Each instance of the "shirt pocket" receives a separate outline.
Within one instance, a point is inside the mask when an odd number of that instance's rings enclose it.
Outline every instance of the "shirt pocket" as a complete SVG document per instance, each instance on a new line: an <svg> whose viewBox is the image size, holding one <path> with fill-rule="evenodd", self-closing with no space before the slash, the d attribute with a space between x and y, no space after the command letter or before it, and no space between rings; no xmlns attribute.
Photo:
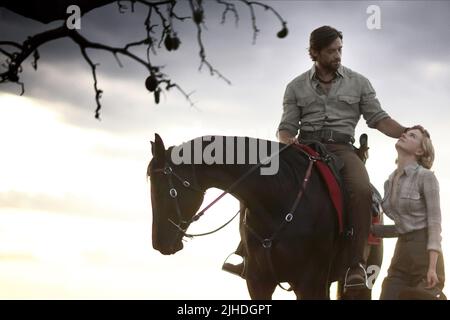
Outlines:
<svg viewBox="0 0 450 320"><path fill-rule="evenodd" d="M310 114L315 112L316 111L314 107L316 101L316 97L311 95L309 96L304 96L298 97L297 101L297 105L300 109L302 116Z"/></svg>
<svg viewBox="0 0 450 320"><path fill-rule="evenodd" d="M304 96L298 97L297 104L300 107L307 107L313 103L316 99L315 97L311 95L312 96Z"/></svg>
<svg viewBox="0 0 450 320"><path fill-rule="evenodd" d="M343 95L339 95L338 98L338 102L340 107L345 108L351 108L357 110L359 110L359 106L361 98L359 96Z"/></svg>
<svg viewBox="0 0 450 320"><path fill-rule="evenodd" d="M423 198L421 194L419 192L415 191L411 191L404 194L401 194L400 197L402 204L403 208L407 210L409 214L413 216L422 215L423 213L424 207Z"/></svg>

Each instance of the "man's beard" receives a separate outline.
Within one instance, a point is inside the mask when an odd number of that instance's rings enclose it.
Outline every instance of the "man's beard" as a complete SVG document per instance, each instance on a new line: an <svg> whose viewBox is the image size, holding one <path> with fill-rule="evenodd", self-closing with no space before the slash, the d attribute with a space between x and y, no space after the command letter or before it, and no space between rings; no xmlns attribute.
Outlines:
<svg viewBox="0 0 450 320"><path fill-rule="evenodd" d="M340 60L336 60L338 61L333 61L324 65L324 68L329 71L334 72L336 72L339 68L341 64Z"/></svg>

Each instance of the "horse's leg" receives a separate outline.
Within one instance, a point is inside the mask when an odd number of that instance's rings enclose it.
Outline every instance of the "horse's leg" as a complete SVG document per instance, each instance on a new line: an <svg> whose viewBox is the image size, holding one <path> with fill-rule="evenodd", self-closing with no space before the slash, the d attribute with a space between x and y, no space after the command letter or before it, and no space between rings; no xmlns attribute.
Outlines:
<svg viewBox="0 0 450 320"><path fill-rule="evenodd" d="M319 255L314 258L310 259L307 264L302 267L302 271L296 284L295 283L294 291L298 299L313 300L329 300L329 287L330 259L323 255Z"/></svg>
<svg viewBox="0 0 450 320"><path fill-rule="evenodd" d="M310 300L329 300L329 284L327 278L327 273L321 273L321 277L309 277L308 279L304 278L301 281L301 283L295 291L297 299ZM321 278L322 277L325 277L325 280Z"/></svg>
<svg viewBox="0 0 450 320"><path fill-rule="evenodd" d="M247 286L250 296L252 300L271 300L276 287L275 283L271 281L263 280L263 278L257 279L259 278L249 278L251 279L247 279Z"/></svg>
<svg viewBox="0 0 450 320"><path fill-rule="evenodd" d="M295 287L294 291L298 299L307 300L329 300L329 290L328 273L328 269L324 268L323 272L319 272L316 267L315 271L306 272L300 279Z"/></svg>

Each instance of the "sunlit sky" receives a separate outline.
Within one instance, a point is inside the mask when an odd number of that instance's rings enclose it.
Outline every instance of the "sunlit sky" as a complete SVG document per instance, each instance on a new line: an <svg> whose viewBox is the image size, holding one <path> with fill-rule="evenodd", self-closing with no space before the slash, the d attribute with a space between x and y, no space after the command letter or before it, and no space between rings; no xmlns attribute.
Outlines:
<svg viewBox="0 0 450 320"><path fill-rule="evenodd" d="M183 96L174 90L163 95L159 105L155 105L152 95L143 87L147 72L134 62L121 58L124 67L120 68L111 54L91 51L93 60L100 63L98 70L99 87L103 90L101 122L94 118L95 103L91 71L74 44L67 40L59 40L42 47L36 72L27 59L20 79L25 83L25 96L19 97L19 87L12 84L0 84L0 298L91 299L249 299L244 280L221 271L223 261L235 248L239 240L237 220L217 234L187 241L183 250L172 256L163 256L151 247L151 205L145 173L151 155L149 142L157 131L168 146L202 135L243 135L273 140L281 114L283 92L287 83L312 65L306 50L310 31L322 25L331 25L344 32L343 64L367 77L376 89L383 108L405 127L420 123L430 131L436 150L436 160L433 168L440 183L443 220L443 248L445 258L449 249L450 170L446 166L450 161L447 130L450 113L450 43L450 3L445 1L345 2L271 1L273 5L288 22L289 36L281 41L275 35L280 29L278 21L267 12L257 9L259 36L253 46L249 14L244 7L237 28L230 15L226 25L221 25L221 6L207 1L205 42L208 59L232 82L231 86L206 71L198 72L199 60L194 27L189 24L176 25L182 44L178 51L168 53L162 48L153 61L166 66L163 70L187 92L195 91L192 97L198 108L191 108ZM118 46L145 36L143 12L119 14L115 4L87 14L81 21L81 33L90 39ZM383 183L395 167L395 140L369 128L361 120L356 134L369 133L370 156L367 167L372 183L382 192ZM0 8L0 39L22 41L29 35L52 27L23 18ZM228 220L238 208L237 200L226 196L189 231L209 231ZM378 298L381 284L392 256L395 239L385 240L384 264L374 290L374 298ZM381 8L381 30L368 30L366 9L372 3ZM294 299L293 294L277 290L274 299ZM219 190L209 190L205 203L218 194Z"/></svg>

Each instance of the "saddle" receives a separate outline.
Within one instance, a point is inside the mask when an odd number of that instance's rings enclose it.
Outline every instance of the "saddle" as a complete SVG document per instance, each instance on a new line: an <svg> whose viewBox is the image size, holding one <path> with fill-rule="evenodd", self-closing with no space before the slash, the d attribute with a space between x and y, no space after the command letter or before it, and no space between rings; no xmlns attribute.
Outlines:
<svg viewBox="0 0 450 320"><path fill-rule="evenodd" d="M339 185L342 187L342 183L339 171L340 172L344 165L341 159L334 154L330 152L326 149L326 146L322 143L316 140L301 140L301 143L307 146L315 151L329 167Z"/></svg>
<svg viewBox="0 0 450 320"><path fill-rule="evenodd" d="M323 168L319 170L327 185L332 200L337 212L339 221L343 224L342 220L343 208L339 208L339 201L336 201L335 197L342 197L341 202L343 201L345 193L345 187L342 181L340 172L344 165L341 159L327 150L326 146L322 143L316 140L302 140L302 145L298 147L312 156L319 156L322 161L326 164L339 188L341 192L337 192L335 187L329 176L324 172ZM372 218L372 224L375 225L381 223L381 215L382 211L381 207L382 197L376 188L370 183L370 187L372 191L372 204L371 208ZM367 134L362 134L359 140L360 144L359 148L354 147L355 152L364 164L368 158L368 139ZM381 239L369 233L368 244L377 245L381 243ZM341 232L344 227L340 225Z"/></svg>

